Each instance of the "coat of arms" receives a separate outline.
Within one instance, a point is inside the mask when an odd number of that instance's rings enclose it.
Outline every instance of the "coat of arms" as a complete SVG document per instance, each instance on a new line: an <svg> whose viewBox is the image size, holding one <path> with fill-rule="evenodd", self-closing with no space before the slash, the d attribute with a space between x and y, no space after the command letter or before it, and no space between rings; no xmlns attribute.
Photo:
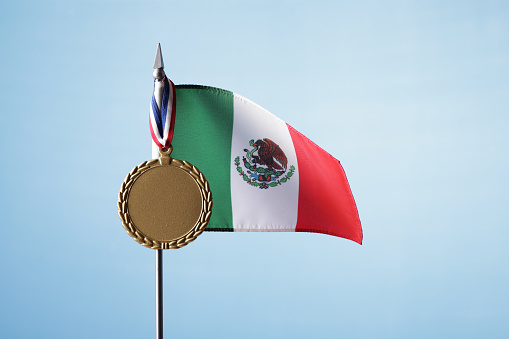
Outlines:
<svg viewBox="0 0 509 339"><path fill-rule="evenodd" d="M249 149L244 149L245 155L242 156L243 165L246 171L241 166L239 155L234 160L237 171L244 181L250 185L262 189L266 189L280 185L288 181L296 170L292 164L288 169L288 161L285 154L278 144L267 138L256 140L250 140L249 145L253 148Z"/></svg>

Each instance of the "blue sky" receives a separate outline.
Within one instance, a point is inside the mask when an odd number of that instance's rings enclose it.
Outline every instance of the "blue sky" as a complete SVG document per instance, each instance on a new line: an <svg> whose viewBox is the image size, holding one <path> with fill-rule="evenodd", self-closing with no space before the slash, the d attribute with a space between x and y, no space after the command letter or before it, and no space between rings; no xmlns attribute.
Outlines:
<svg viewBox="0 0 509 339"><path fill-rule="evenodd" d="M157 43L161 42L166 73L177 84L203 84L232 90L260 104L296 128L341 161L349 179L364 229L364 244L318 234L206 233L184 249L164 252L165 336L169 338L506 338L509 334L508 212L509 6L505 1L215 1L3 1L0 6L0 149L3 161L0 170L0 203L1 223L0 336L7 338L155 338L155 252L136 244L123 229L117 215L116 198L124 177L135 165L150 158L150 138L147 117L152 88L152 69Z"/></svg>

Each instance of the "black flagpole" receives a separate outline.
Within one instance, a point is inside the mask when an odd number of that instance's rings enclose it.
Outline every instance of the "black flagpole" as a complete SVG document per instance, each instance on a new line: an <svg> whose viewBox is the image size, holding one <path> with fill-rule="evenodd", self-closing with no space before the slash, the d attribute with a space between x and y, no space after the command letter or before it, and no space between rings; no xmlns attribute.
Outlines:
<svg viewBox="0 0 509 339"><path fill-rule="evenodd" d="M163 259L162 254L163 250L159 249L156 252L156 329L157 333L156 338L159 339L163 339L163 266L162 261Z"/></svg>

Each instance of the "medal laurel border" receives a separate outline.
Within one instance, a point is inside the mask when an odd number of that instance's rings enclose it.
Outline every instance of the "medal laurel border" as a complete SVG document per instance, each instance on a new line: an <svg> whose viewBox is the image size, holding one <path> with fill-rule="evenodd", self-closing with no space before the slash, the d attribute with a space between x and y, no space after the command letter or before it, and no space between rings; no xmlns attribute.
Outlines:
<svg viewBox="0 0 509 339"><path fill-rule="evenodd" d="M147 171L154 167L163 166L161 158L152 160L146 161L135 167L126 177L121 187L118 198L118 206L119 216L126 231L137 242L146 247L153 249L177 249L182 247L195 240L205 229L210 219L212 211L212 193L208 182L200 171L194 166L186 161L170 158L168 165L175 163L180 168L184 170L191 175L198 185L202 196L202 211L199 219L192 229L180 238L174 240L161 242L148 237L138 230L133 223L128 210L127 201L130 190L137 178Z"/></svg>

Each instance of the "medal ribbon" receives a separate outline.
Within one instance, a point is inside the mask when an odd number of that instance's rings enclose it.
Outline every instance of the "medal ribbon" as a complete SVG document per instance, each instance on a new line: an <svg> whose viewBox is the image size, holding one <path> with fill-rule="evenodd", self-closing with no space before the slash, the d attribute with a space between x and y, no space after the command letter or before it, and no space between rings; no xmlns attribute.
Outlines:
<svg viewBox="0 0 509 339"><path fill-rule="evenodd" d="M165 76L163 80L163 92L161 106L160 110L158 106L155 97L155 93L153 94L150 109L149 119L151 135L154 142L160 149L167 149L170 145L173 137L175 118L176 102L175 84ZM155 80L154 82L154 90L155 88Z"/></svg>

